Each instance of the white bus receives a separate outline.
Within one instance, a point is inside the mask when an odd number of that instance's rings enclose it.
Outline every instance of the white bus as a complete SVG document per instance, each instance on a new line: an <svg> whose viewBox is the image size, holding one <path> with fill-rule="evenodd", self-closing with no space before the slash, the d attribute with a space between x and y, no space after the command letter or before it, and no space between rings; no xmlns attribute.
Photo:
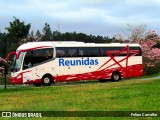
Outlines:
<svg viewBox="0 0 160 120"><path fill-rule="evenodd" d="M107 79L111 79L111 81L118 81L123 78L135 77L143 75L142 55L141 48L140 44L122 44L118 43L104 44L89 43L77 42L30 42L22 45L16 50L16 54L12 65L11 74L11 82L14 84L29 84L49 86L53 83L58 82L76 81L81 80L98 80L103 82Z"/></svg>

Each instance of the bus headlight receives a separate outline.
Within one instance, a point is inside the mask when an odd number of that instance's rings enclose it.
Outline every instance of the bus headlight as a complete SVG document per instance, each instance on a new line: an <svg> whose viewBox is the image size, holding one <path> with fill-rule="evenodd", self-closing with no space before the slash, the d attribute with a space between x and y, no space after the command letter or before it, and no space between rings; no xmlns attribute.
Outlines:
<svg viewBox="0 0 160 120"><path fill-rule="evenodd" d="M17 78L18 79L22 78L22 75L18 75Z"/></svg>

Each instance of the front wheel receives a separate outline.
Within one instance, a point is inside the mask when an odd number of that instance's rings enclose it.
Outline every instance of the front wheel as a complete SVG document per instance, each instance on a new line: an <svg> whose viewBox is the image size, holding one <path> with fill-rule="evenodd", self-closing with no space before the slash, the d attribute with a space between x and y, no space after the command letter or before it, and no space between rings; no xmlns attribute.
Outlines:
<svg viewBox="0 0 160 120"><path fill-rule="evenodd" d="M111 78L112 83L113 82L117 82L117 81L121 80L121 74L120 73L116 71L117 72L113 72Z"/></svg>
<svg viewBox="0 0 160 120"><path fill-rule="evenodd" d="M50 86L53 82L53 77L50 75L45 75L42 79L42 84L45 86Z"/></svg>

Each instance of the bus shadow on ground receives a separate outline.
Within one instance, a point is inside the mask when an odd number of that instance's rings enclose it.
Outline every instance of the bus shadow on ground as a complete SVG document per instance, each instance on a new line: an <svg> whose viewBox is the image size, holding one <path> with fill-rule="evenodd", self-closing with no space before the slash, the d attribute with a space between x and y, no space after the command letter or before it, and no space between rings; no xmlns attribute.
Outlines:
<svg viewBox="0 0 160 120"><path fill-rule="evenodd" d="M51 88L52 87L57 86L71 86L81 85L85 84L83 85L88 84L94 84L103 83L101 84L110 82L110 79L108 79L104 82L100 82L99 80L84 80L69 82L56 82L55 84L51 84ZM27 88L42 87L50 87L50 86L36 86L32 84L21 84L19 85L7 85L6 88ZM5 85L0 85L0 89L4 89L5 87Z"/></svg>
<svg viewBox="0 0 160 120"><path fill-rule="evenodd" d="M98 83L102 84L106 83L110 83L110 79L105 79L107 80L103 83L98 80L82 80L78 81L66 82L56 82L55 84L51 84L51 88L52 87L57 86L72 86L89 84L98 84ZM19 84L15 85L11 84L7 84L6 88L33 88L38 87L32 84L21 84L17 85ZM130 80L147 80L156 79L160 79L160 76L152 76L154 77L139 78L140 77L132 78L126 78L122 80L118 81L119 82L124 82ZM0 85L0 89L5 89L5 85L1 83ZM50 87L50 86L38 86L41 87Z"/></svg>
<svg viewBox="0 0 160 120"><path fill-rule="evenodd" d="M99 80L84 80L71 82L57 82L56 84L52 84L53 87L54 85L57 86L63 86L76 85L89 84L93 84L102 83L106 83L111 81L108 79L104 82L100 82Z"/></svg>

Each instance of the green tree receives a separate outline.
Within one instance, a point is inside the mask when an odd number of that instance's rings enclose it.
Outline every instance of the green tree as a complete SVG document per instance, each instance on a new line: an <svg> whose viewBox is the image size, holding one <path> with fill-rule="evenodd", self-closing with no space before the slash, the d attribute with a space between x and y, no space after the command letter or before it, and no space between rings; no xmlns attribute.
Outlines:
<svg viewBox="0 0 160 120"><path fill-rule="evenodd" d="M52 37L52 32L49 24L47 23L45 23L45 25L42 32L43 32L42 40L45 41L49 41L53 40Z"/></svg>
<svg viewBox="0 0 160 120"><path fill-rule="evenodd" d="M62 41L62 36L60 32L56 30L57 31L53 31L52 36L53 41Z"/></svg>
<svg viewBox="0 0 160 120"><path fill-rule="evenodd" d="M12 22L10 22L10 26L7 28L6 29L8 32L7 37L9 44L8 48L9 48L7 52L9 52L15 50L16 50L17 47L21 44L27 42L27 36L29 33L29 32L31 25L29 24L25 25L24 21L22 22L18 19L15 17L14 16L14 21Z"/></svg>
<svg viewBox="0 0 160 120"><path fill-rule="evenodd" d="M10 26L7 28L5 29L8 30L9 34L9 35L13 36L17 38L22 38L27 37L27 36L29 32L29 30L31 26L30 24L25 25L24 21L22 22L18 19L14 17L15 20L12 22L10 22Z"/></svg>

